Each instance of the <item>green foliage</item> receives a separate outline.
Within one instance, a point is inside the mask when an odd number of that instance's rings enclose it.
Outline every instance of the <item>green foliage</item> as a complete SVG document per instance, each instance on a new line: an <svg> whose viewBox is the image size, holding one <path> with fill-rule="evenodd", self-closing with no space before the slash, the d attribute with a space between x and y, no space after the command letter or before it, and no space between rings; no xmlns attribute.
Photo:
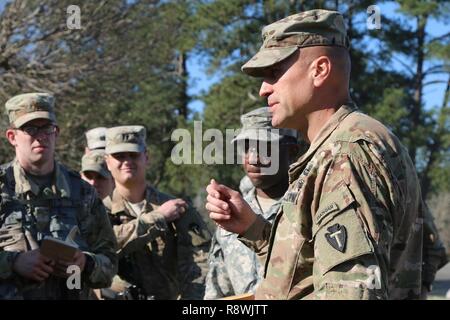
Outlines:
<svg viewBox="0 0 450 320"><path fill-rule="evenodd" d="M70 1L42 0L38 1L9 0L0 15L2 26L0 34L0 104L16 93L44 90L54 92L57 98L57 115L61 130L58 146L59 158L77 170L85 143L84 132L92 127L139 124L147 127L150 164L147 178L164 191L193 199L204 190L211 177L236 188L243 173L240 165L176 165L169 159L175 142L170 139L175 128L185 128L192 133L194 120L203 120L203 129L216 128L223 131L240 127L240 115L267 103L258 96L260 80L245 76L239 67L256 52L260 45L262 27L290 14L314 8L337 9L344 13L351 42L352 73L350 94L361 109L388 125L406 145L416 163L426 194L450 189L450 148L448 98L430 110L424 109L423 90L432 90L437 81L448 78L450 70L450 36L431 37L427 28L431 18L445 23L450 20L448 3L441 1L400 1L399 17L392 19L382 15L382 30L367 31L365 22L367 6L374 4L372 0L319 1L243 0L138 0L88 1L80 2L83 30L69 30L65 27L66 9ZM194 55L210 73L220 79L198 98L207 106L195 119L187 107L191 99L188 93L190 85L185 61ZM12 149L4 140L0 147L0 159L3 163L13 157ZM7 127L6 117L1 117L0 124L3 130ZM31 19L33 12L40 13Z"/></svg>

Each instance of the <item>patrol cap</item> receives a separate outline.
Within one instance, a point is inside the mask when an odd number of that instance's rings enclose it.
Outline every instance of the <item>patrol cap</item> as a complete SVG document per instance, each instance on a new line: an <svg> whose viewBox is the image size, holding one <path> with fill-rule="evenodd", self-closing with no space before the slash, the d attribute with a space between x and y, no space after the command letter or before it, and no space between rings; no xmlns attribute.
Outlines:
<svg viewBox="0 0 450 320"><path fill-rule="evenodd" d="M103 127L99 127L88 130L85 134L87 143L87 145L88 149L92 150L99 149L105 149L106 144L106 140L105 136L107 128Z"/></svg>
<svg viewBox="0 0 450 320"><path fill-rule="evenodd" d="M105 150L106 154L111 154L123 152L145 152L146 148L146 130L143 126L133 125L131 126L121 126L109 128L106 131L106 146Z"/></svg>
<svg viewBox="0 0 450 320"><path fill-rule="evenodd" d="M46 93L27 93L14 96L5 103L6 112L9 118L9 124L16 128L19 128L28 122L37 119L47 119L56 124L56 117L54 111L54 102L55 100L53 95Z"/></svg>
<svg viewBox="0 0 450 320"><path fill-rule="evenodd" d="M298 132L293 129L280 129L272 127L272 115L270 112L268 107L262 107L251 111L241 116L241 121L242 127L239 133L232 141L233 142L246 139L250 140L269 141L278 141L284 137L289 136L298 139Z"/></svg>
<svg viewBox="0 0 450 320"><path fill-rule="evenodd" d="M258 52L246 63L242 67L242 71L251 76L258 77L262 76L265 68L270 67L282 61L292 55L298 48L316 46L336 46L348 48L349 44L343 17L339 12L317 9L292 15L269 25L263 28L262 33L263 43Z"/></svg>
<svg viewBox="0 0 450 320"><path fill-rule="evenodd" d="M85 172L90 171L97 172L105 178L111 177L109 170L107 168L106 163L104 158L105 156L105 150L93 150L82 156L81 167L81 172Z"/></svg>

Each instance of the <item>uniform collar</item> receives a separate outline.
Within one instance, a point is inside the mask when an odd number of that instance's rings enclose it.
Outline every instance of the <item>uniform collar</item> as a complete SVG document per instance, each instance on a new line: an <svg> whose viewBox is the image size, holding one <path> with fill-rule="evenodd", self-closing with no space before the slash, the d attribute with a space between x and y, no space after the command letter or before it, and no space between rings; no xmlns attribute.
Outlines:
<svg viewBox="0 0 450 320"><path fill-rule="evenodd" d="M32 181L27 178L25 171L20 165L16 158L13 163L13 167L15 183L15 192L17 195L22 194L29 192L33 193L36 197L40 192L39 186ZM65 197L70 198L70 189L67 176L59 163L55 161L55 167L53 173L52 186L52 190L55 195L59 195L61 197Z"/></svg>
<svg viewBox="0 0 450 320"><path fill-rule="evenodd" d="M111 197L111 214L116 214L119 212L128 212L128 211L125 204L126 200L115 188ZM151 207L152 203L159 203L158 200L158 195L155 189L149 185L147 185L145 192L145 207L148 211L149 207Z"/></svg>
<svg viewBox="0 0 450 320"><path fill-rule="evenodd" d="M320 130L316 137L312 142L309 148L306 153L301 156L297 161L290 166L289 171L289 178L290 184L298 176L303 168L304 164L315 154L317 150L330 136L337 128L342 121L351 113L358 109L355 104L351 102L345 105L342 105L332 116Z"/></svg>

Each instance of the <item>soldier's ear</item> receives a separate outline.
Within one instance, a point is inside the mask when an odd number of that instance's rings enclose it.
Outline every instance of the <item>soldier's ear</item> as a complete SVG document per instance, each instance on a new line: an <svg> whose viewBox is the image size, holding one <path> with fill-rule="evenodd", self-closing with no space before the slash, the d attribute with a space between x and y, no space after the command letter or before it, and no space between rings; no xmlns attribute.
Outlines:
<svg viewBox="0 0 450 320"><path fill-rule="evenodd" d="M8 130L7 128L5 135L7 139L11 145L15 146L17 145L15 137L16 132L15 130L17 129L10 128Z"/></svg>
<svg viewBox="0 0 450 320"><path fill-rule="evenodd" d="M314 86L317 87L321 87L324 83L330 76L331 72L331 65L332 65L331 61L329 57L324 55L319 57L315 60L313 61L312 65L314 69L313 80Z"/></svg>
<svg viewBox="0 0 450 320"><path fill-rule="evenodd" d="M109 171L111 172L111 169L109 164L110 156L111 155L105 154L104 159L105 159L105 163Z"/></svg>

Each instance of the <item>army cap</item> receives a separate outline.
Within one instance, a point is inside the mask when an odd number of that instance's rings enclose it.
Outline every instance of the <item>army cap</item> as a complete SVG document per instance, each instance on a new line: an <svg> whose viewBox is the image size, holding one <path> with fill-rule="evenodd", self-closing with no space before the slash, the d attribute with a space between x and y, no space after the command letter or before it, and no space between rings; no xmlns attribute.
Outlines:
<svg viewBox="0 0 450 320"><path fill-rule="evenodd" d="M19 128L28 122L37 119L47 119L56 124L56 117L54 111L54 96L47 93L27 93L14 96L5 103L6 112L9 118L10 125L14 126L15 128Z"/></svg>
<svg viewBox="0 0 450 320"><path fill-rule="evenodd" d="M105 136L107 128L103 127L99 127L88 130L85 134L87 143L87 145L88 149L92 150L99 149L104 149L106 145L106 140Z"/></svg>
<svg viewBox="0 0 450 320"><path fill-rule="evenodd" d="M89 152L82 157L81 166L81 172L85 172L90 171L96 172L103 176L105 178L106 178L110 177L110 173L108 169L107 168L105 160L105 154L104 150L94 150Z"/></svg>
<svg viewBox="0 0 450 320"><path fill-rule="evenodd" d="M258 52L246 63L242 67L242 71L248 75L257 77L262 76L264 69L282 61L292 55L298 48L316 46L338 46L348 48L349 44L343 17L339 12L326 10L316 9L289 16L283 19L264 27L262 31L263 43Z"/></svg>
<svg viewBox="0 0 450 320"><path fill-rule="evenodd" d="M111 154L123 152L144 152L146 149L146 129L142 126L133 125L135 126L121 126L109 128L106 131L106 146L105 151L107 154Z"/></svg>
<svg viewBox="0 0 450 320"><path fill-rule="evenodd" d="M262 107L251 111L241 116L241 121L242 127L239 133L232 141L233 142L240 140L245 140L274 141L278 141L284 137L289 136L298 139L298 132L293 129L280 129L272 127L272 115L269 111L269 107Z"/></svg>

